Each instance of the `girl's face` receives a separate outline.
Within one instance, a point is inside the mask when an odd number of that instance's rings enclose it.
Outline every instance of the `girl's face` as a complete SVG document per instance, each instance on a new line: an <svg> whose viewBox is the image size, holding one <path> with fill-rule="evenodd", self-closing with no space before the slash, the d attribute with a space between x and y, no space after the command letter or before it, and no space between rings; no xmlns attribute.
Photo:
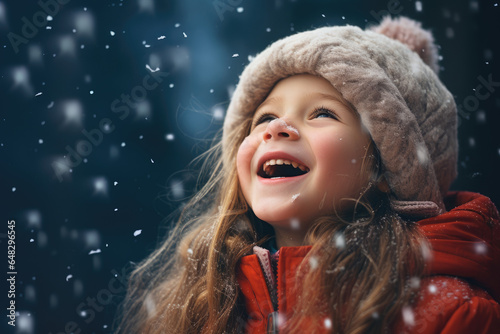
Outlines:
<svg viewBox="0 0 500 334"><path fill-rule="evenodd" d="M245 139L239 148L237 156L237 171L242 190L245 198L257 217L269 223L276 229L288 229L305 233L314 219L322 216L334 214L336 209L340 210L339 200L343 198L358 198L362 187L367 183L367 177L362 175L362 163L370 143L369 135L362 130L358 116L347 104L338 91L325 79L307 74L301 74L284 79L277 84L263 103L258 107L254 116L250 134Z"/></svg>

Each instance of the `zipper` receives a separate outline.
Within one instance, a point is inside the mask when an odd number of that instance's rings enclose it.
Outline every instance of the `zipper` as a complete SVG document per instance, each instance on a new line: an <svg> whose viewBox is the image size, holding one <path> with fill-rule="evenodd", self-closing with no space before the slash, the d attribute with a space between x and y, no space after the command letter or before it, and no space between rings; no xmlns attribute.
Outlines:
<svg viewBox="0 0 500 334"><path fill-rule="evenodd" d="M278 312L279 310L279 295L278 291L279 273L278 269L279 257L279 249L274 255L274 259L271 260L271 265L275 279L274 291L275 293L276 300L275 311Z"/></svg>
<svg viewBox="0 0 500 334"><path fill-rule="evenodd" d="M279 251L272 255L271 255L269 250L256 246L252 249L257 256L264 274L264 278L271 298L271 303L273 308L273 312L269 313L267 319L267 325L266 334L275 334L279 333L279 328L278 315L279 305L278 282L278 273Z"/></svg>
<svg viewBox="0 0 500 334"><path fill-rule="evenodd" d="M275 334L279 333L278 324L278 313L276 310L268 315L267 330L267 334Z"/></svg>
<svg viewBox="0 0 500 334"><path fill-rule="evenodd" d="M272 289L274 294L275 292L275 296L276 304L273 300L273 306L274 312L270 313L268 316L267 330L267 334L279 334L279 302L280 296L278 292L279 272L278 268L279 258L279 251L272 257L275 257L271 261L271 267L273 274L275 278L275 283L273 289Z"/></svg>
<svg viewBox="0 0 500 334"><path fill-rule="evenodd" d="M269 251L269 250L256 246L253 250L257 256L263 272L267 288L271 299L271 303L274 311L276 311L278 305L277 298L277 285L276 281L277 273L275 263Z"/></svg>

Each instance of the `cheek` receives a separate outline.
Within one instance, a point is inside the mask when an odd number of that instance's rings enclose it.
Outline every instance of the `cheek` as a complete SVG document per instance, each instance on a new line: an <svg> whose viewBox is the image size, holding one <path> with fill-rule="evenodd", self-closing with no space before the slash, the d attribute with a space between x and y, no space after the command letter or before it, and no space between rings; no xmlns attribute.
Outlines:
<svg viewBox="0 0 500 334"><path fill-rule="evenodd" d="M330 138L327 140L322 140L317 142L316 156L320 158L322 163L326 169L334 171L343 172L347 169L352 169L352 162L356 157L358 155L355 149L347 139L340 136L334 138Z"/></svg>
<svg viewBox="0 0 500 334"><path fill-rule="evenodd" d="M246 182L249 182L251 174L251 167L252 159L255 153L259 143L255 140L254 136L250 135L251 136L247 136L239 147L236 159L238 176L240 183L244 188Z"/></svg>
<svg viewBox="0 0 500 334"><path fill-rule="evenodd" d="M364 155L365 155L365 149L363 145L352 138L339 136L336 136L328 140L318 141L316 156L320 157L323 172L324 170L324 176L329 178L338 186L340 186L339 182L344 179L350 184L359 178Z"/></svg>

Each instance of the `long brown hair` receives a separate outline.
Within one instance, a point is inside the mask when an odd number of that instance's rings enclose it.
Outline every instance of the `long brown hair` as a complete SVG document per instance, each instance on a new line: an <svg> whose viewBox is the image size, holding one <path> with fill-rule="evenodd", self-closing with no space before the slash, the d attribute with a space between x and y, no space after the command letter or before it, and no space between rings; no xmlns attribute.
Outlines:
<svg viewBox="0 0 500 334"><path fill-rule="evenodd" d="M222 153L221 143L209 151L205 164L212 172L207 183L184 208L178 223L158 249L135 268L129 279L129 288L119 316L115 333L244 333L247 318L236 278L236 268L241 257L252 253L252 247L263 243L272 231L269 225L255 217L245 201L239 185L234 158L241 143L250 130L251 118L227 135L231 140ZM303 282L297 290L298 299L294 315L287 321L284 333L300 332L299 328L313 318L324 322L332 333L379 333L389 329L398 318L403 307L410 303L412 295L409 282L423 274L424 261L421 249L426 243L414 224L401 218L392 211L386 194L378 191L376 185L371 181L360 198L353 200L350 209L334 216L318 219L308 233L305 241L313 246L297 273L297 279ZM370 149L367 169L377 175L378 166L375 149Z"/></svg>

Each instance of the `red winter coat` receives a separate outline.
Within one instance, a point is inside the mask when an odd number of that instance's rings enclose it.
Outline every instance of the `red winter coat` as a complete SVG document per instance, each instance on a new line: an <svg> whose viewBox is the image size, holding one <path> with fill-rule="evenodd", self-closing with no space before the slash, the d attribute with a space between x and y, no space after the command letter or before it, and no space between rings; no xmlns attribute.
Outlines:
<svg viewBox="0 0 500 334"><path fill-rule="evenodd" d="M414 304L393 327L393 333L454 333L500 333L500 245L500 229L499 215L493 203L485 196L468 192L450 192L445 199L446 206L453 209L439 216L419 221L421 229L432 245L433 259L430 266L430 275L422 279L418 298ZM254 249L255 254L243 257L239 265L238 282L245 302L248 319L245 330L249 333L266 333L269 319L289 316L297 302L293 293L294 277L297 268L311 247L302 247L282 247L279 251L277 272L278 281L276 294L269 293L268 284L275 287L276 278L271 271L269 251L259 248ZM311 333L313 328L319 333L327 333L328 322L323 319L318 319L311 323ZM272 313L277 308L280 313Z"/></svg>

